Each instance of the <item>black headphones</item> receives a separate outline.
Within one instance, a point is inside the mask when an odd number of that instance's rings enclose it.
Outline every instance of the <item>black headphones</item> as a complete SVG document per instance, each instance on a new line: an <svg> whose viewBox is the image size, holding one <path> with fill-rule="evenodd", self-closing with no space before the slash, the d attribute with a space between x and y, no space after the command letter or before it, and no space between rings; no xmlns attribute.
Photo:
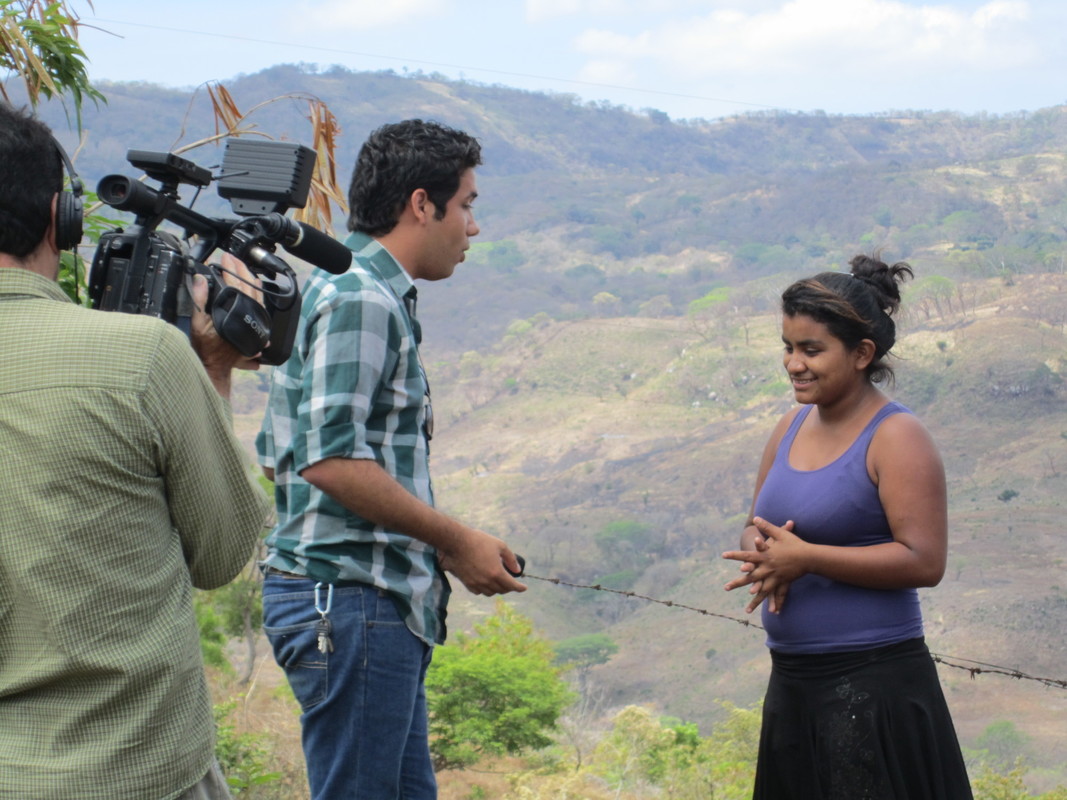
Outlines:
<svg viewBox="0 0 1067 800"><path fill-rule="evenodd" d="M70 178L70 191L60 191L57 198L55 228L56 247L60 250L74 250L81 241L83 232L83 184L65 150L53 136L57 151Z"/></svg>

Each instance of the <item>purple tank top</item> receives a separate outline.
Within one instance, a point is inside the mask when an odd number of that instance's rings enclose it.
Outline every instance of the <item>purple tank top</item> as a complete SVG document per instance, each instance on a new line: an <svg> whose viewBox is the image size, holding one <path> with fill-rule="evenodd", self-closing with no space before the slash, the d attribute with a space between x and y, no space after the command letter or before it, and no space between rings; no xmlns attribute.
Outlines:
<svg viewBox="0 0 1067 800"><path fill-rule="evenodd" d="M830 464L812 471L796 470L789 465L789 453L799 428L812 406L801 409L784 436L755 503L755 514L779 526L794 519L794 532L808 542L839 546L862 546L892 541L892 535L876 489L868 474L865 462L869 444L880 423L891 414L911 412L899 403L889 402L879 411L845 453ZM863 650L923 636L922 620L917 589L884 590L864 588L809 574L792 583L781 615L769 613L765 602L761 614L769 648L786 653L824 653Z"/></svg>

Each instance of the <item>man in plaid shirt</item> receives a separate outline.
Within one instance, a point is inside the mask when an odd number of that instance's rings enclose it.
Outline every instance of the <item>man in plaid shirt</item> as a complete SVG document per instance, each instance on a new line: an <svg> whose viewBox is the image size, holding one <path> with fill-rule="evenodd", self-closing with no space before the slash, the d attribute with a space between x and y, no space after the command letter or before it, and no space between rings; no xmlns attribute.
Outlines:
<svg viewBox="0 0 1067 800"><path fill-rule="evenodd" d="M268 408L257 444L261 464L275 481L278 525L269 537L264 569L264 627L302 709L303 744L313 798L362 797L420 799L437 797L428 744L424 680L434 644L444 641L449 570L474 594L489 595L526 590L512 575L521 571L515 556L502 540L461 523L435 510L428 463L432 424L429 385L419 357L420 327L415 314L415 279L440 280L450 277L478 229L472 212L481 147L473 137L436 123L411 120L385 126L372 133L360 151L349 192L352 268L338 277L316 269L305 285L301 321L291 359L275 369Z"/></svg>

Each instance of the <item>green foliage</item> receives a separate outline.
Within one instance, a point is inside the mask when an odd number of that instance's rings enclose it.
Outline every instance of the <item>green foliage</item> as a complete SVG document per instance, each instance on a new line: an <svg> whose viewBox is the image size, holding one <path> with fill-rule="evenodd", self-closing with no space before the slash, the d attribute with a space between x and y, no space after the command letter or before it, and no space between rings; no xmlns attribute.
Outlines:
<svg viewBox="0 0 1067 800"><path fill-rule="evenodd" d="M0 0L0 70L16 73L22 80L30 103L36 107L40 97L50 98L59 95L69 95L73 100L78 126L80 130L82 103L87 98L96 103L106 98L90 84L86 66L87 58L76 39L76 19L65 2L40 3L35 0Z"/></svg>
<svg viewBox="0 0 1067 800"><path fill-rule="evenodd" d="M690 315L702 313L721 313L724 306L728 303L730 296L730 288L723 286L712 290L699 299L693 301L689 304L688 311Z"/></svg>
<svg viewBox="0 0 1067 800"><path fill-rule="evenodd" d="M516 242L508 240L492 243L488 255L489 262L493 268L501 272L512 273L525 264L527 259Z"/></svg>
<svg viewBox="0 0 1067 800"><path fill-rule="evenodd" d="M580 669L606 663L619 649L617 643L604 633L593 633L569 638L555 644L556 663L562 665L573 665Z"/></svg>
<svg viewBox="0 0 1067 800"><path fill-rule="evenodd" d="M208 593L213 603L220 613L224 631L230 636L241 636L247 629L258 630L262 623L262 609L259 582L247 575L243 575L229 583Z"/></svg>
<svg viewBox="0 0 1067 800"><path fill-rule="evenodd" d="M196 592L194 596L194 608L199 629L201 650L205 664L228 673L233 673L233 668L225 654L225 647L227 640L224 617L211 601L210 592Z"/></svg>
<svg viewBox="0 0 1067 800"><path fill-rule="evenodd" d="M237 798L243 796L248 789L280 781L282 774L268 769L272 754L265 743L263 735L254 733L238 733L233 719L237 706L237 698L213 706L217 733L215 753L230 788Z"/></svg>
<svg viewBox="0 0 1067 800"><path fill-rule="evenodd" d="M760 713L757 706L746 710L724 703L727 719L716 726L708 738L701 737L696 725L673 719L656 719L646 707L628 706L615 717L612 730L597 745L591 768L619 792L626 790L641 794L645 789L658 790L673 800L703 800L714 797L718 800L746 800L750 797L760 728Z"/></svg>
<svg viewBox="0 0 1067 800"><path fill-rule="evenodd" d="M982 760L977 768L971 768L971 781L974 800L1067 800L1067 786L1061 784L1044 793L1036 795L1031 793L1024 782L1029 771L1020 757L1014 763L998 765ZM1005 731L1007 727L998 722L987 728L987 734L993 727Z"/></svg>
<svg viewBox="0 0 1067 800"><path fill-rule="evenodd" d="M230 637L243 637L254 640L262 623L262 608L259 584L251 575L245 574L227 584L211 591L197 591L194 595L194 607L200 632L201 649L205 663L228 674L234 674L234 669L224 650ZM252 669L249 663L247 670Z"/></svg>
<svg viewBox="0 0 1067 800"><path fill-rule="evenodd" d="M707 744L710 762L714 765L713 772L717 798L748 798L753 780L762 719L761 702L747 708L742 708L725 701L718 702L726 713L726 719L715 725Z"/></svg>
<svg viewBox="0 0 1067 800"><path fill-rule="evenodd" d="M91 305L87 288L88 273L85 259L80 254L65 250L61 255L58 282L61 288L73 302L86 307ZM83 222L83 237L95 246L99 241L101 234L120 225L119 221L103 215L86 213ZM98 199L94 192L83 192L83 203L86 210L93 206Z"/></svg>
<svg viewBox="0 0 1067 800"><path fill-rule="evenodd" d="M273 498L274 496L274 483L268 478L260 472L256 476L256 480L268 497Z"/></svg>
<svg viewBox="0 0 1067 800"><path fill-rule="evenodd" d="M599 742L593 756L595 768L611 785L621 790L633 790L655 783L657 777L662 778L665 763L676 743L676 734L662 725L647 708L638 706L627 706L614 718L612 730Z"/></svg>
<svg viewBox="0 0 1067 800"><path fill-rule="evenodd" d="M532 330L534 325L526 320L513 320L508 326L506 332L506 336L520 337Z"/></svg>
<svg viewBox="0 0 1067 800"><path fill-rule="evenodd" d="M636 570L630 569L626 569L604 575L598 579L598 584L605 588L623 592L631 590L636 583L640 575Z"/></svg>
<svg viewBox="0 0 1067 800"><path fill-rule="evenodd" d="M473 242L467 256L467 260L471 266L486 266L504 274L513 274L528 261L518 242L508 239L494 242Z"/></svg>
<svg viewBox="0 0 1067 800"><path fill-rule="evenodd" d="M60 268L58 278L58 284L71 301L86 307L91 305L87 289L87 279L85 262L80 256L70 251L63 251L60 257Z"/></svg>
<svg viewBox="0 0 1067 800"><path fill-rule="evenodd" d="M548 747L562 711L573 699L561 676L561 668L554 665L555 655L549 643L535 632L532 622L498 599L494 615L475 626L476 637L458 633L454 642L437 648L426 681L430 723L431 750L436 770L462 768L475 764L485 756L514 755L529 749Z"/></svg>
<svg viewBox="0 0 1067 800"><path fill-rule="evenodd" d="M573 281L586 280L590 279L597 282L603 282L606 278L604 270L590 263L584 263L568 269L564 273L564 277Z"/></svg>
<svg viewBox="0 0 1067 800"><path fill-rule="evenodd" d="M747 265L754 265L760 262L771 247L765 243L757 242L750 242L741 245L734 250L734 257L741 262Z"/></svg>
<svg viewBox="0 0 1067 800"><path fill-rule="evenodd" d="M972 777L972 789L974 796L974 800L1030 800L1033 796L1027 791L1023 779L1027 770L1021 765L1017 764L1007 772L1000 772L988 765L983 765L976 776Z"/></svg>
<svg viewBox="0 0 1067 800"><path fill-rule="evenodd" d="M594 540L603 557L606 564L622 568L626 571L631 571L646 564L650 555L656 550L656 545L652 540L653 529L649 524L630 519L622 519L606 523L594 536Z"/></svg>
<svg viewBox="0 0 1067 800"><path fill-rule="evenodd" d="M1017 729L1012 721L1000 720L990 724L975 741L976 746L985 752L988 763L999 768L1010 767L1026 756L1029 745L1029 737Z"/></svg>

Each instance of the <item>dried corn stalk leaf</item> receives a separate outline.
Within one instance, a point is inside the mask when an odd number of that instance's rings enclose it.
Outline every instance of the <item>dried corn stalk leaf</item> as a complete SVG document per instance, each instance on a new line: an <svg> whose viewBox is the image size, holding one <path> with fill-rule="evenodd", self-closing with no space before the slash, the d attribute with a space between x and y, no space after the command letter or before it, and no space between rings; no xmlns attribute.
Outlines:
<svg viewBox="0 0 1067 800"><path fill-rule="evenodd" d="M325 103L317 98L309 98L309 117L312 127L313 145L316 155L308 201L304 208L294 212L294 218L321 230L332 231L332 203L336 203L347 215L346 199L337 182L336 171L336 139L340 132L340 127L335 116Z"/></svg>

